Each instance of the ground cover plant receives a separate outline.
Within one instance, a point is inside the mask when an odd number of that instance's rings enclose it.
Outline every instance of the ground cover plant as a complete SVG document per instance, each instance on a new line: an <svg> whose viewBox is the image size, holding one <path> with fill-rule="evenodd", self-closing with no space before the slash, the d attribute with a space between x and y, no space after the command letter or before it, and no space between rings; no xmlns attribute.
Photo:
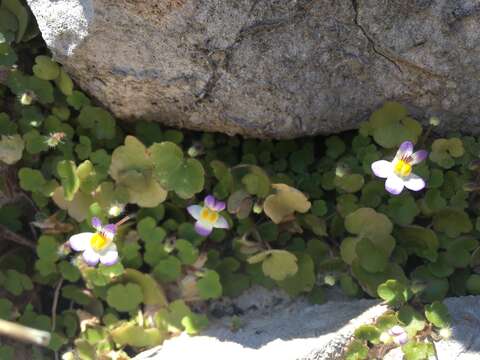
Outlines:
<svg viewBox="0 0 480 360"><path fill-rule="evenodd" d="M314 304L325 301L324 288L338 285L351 297L379 297L390 304L392 309L373 324L360 327L346 355L348 359L377 358L393 347L402 346L407 359L424 359L434 352L433 340L449 336L449 315L441 302L444 297L480 293L480 264L478 206L480 144L476 137L451 134L447 139L432 135L440 119L433 118L424 127L399 103L389 101L371 115L358 130L333 136L281 141L244 139L219 134L197 133L162 128L159 124L146 122L122 123L75 87L67 72L49 56L28 9L16 0L2 0L0 8L0 157L4 175L0 180L0 188L5 197L0 206L0 230L1 242L0 271L0 317L52 333L48 349L33 348L33 359L49 359L65 352L64 359L126 359L140 350L151 347L180 332L196 334L209 323L204 304L222 296L237 296L254 284L270 288L279 287L292 296L307 296ZM0 352L5 359L15 359L13 346L1 345Z"/></svg>

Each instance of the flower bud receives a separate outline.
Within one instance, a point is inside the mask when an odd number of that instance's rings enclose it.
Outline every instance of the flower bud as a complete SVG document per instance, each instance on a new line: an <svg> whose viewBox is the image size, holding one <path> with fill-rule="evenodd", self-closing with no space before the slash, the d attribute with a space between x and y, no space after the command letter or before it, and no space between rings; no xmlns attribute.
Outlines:
<svg viewBox="0 0 480 360"><path fill-rule="evenodd" d="M125 208L125 205L118 203L113 203L108 210L108 215L111 217L117 217L122 214Z"/></svg>
<svg viewBox="0 0 480 360"><path fill-rule="evenodd" d="M408 342L408 336L405 330L400 326L396 325L391 328L388 332L390 336L392 336L394 343L398 345L403 345Z"/></svg>
<svg viewBox="0 0 480 360"><path fill-rule="evenodd" d="M21 95L20 100L21 104L26 106L31 105L34 99L32 94L30 92L26 92Z"/></svg>
<svg viewBox="0 0 480 360"><path fill-rule="evenodd" d="M448 339L452 336L452 332L451 328L448 327L440 329L439 334L443 339Z"/></svg>
<svg viewBox="0 0 480 360"><path fill-rule="evenodd" d="M438 117L432 116L434 117L430 117L429 122L430 125L435 127L439 125L440 123L440 119Z"/></svg>
<svg viewBox="0 0 480 360"><path fill-rule="evenodd" d="M187 151L188 155L193 158L197 157L203 154L204 154L204 148L202 144L200 143L194 143Z"/></svg>
<svg viewBox="0 0 480 360"><path fill-rule="evenodd" d="M263 210L263 205L257 201L254 205L252 211L256 214L261 214Z"/></svg>

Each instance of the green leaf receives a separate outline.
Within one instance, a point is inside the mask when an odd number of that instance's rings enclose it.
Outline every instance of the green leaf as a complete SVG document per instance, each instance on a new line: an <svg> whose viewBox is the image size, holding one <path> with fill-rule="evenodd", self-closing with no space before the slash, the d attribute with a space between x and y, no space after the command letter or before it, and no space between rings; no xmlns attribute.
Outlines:
<svg viewBox="0 0 480 360"><path fill-rule="evenodd" d="M165 259L162 259L158 261L153 270L153 274L155 278L162 282L171 282L176 280L180 277L181 273L181 267L182 263L174 256L169 256Z"/></svg>
<svg viewBox="0 0 480 360"><path fill-rule="evenodd" d="M303 193L296 189L285 184L272 184L272 188L276 190L276 194L269 195L265 200L263 207L266 215L271 218L274 223L278 224L287 216L293 214L296 212L305 213L311 208L311 204Z"/></svg>
<svg viewBox="0 0 480 360"><path fill-rule="evenodd" d="M452 238L458 237L461 233L467 233L473 230L473 226L470 219L466 213L462 210L457 209L453 208L445 208L435 213L433 219L433 226L436 231L445 233L448 236Z"/></svg>
<svg viewBox="0 0 480 360"><path fill-rule="evenodd" d="M394 102L386 102L382 107L374 112L370 117L369 121L362 124L360 130L360 134L365 135L371 135L378 144L386 148L394 148L401 144L403 141L408 140L416 142L422 132L422 127L417 121L407 116L407 111L405 107L398 103Z"/></svg>
<svg viewBox="0 0 480 360"><path fill-rule="evenodd" d="M431 304L425 305L425 315L428 321L429 321L435 326L441 328L448 327L451 323L451 318L447 308L443 303L436 301Z"/></svg>
<svg viewBox="0 0 480 360"><path fill-rule="evenodd" d="M166 199L167 192L153 177L154 164L148 155L145 147L139 140L132 136L125 137L125 145L118 147L113 151L109 172L111 176L118 184L123 186L128 189L129 197L129 201L137 204L142 207L156 207Z"/></svg>
<svg viewBox="0 0 480 360"><path fill-rule="evenodd" d="M31 92L35 95L36 98L41 104L46 105L51 103L54 101L53 88L52 84L48 81L40 79L34 76L28 76L21 73L19 70L11 71L7 80L7 85L11 91L20 97L26 93Z"/></svg>
<svg viewBox="0 0 480 360"><path fill-rule="evenodd" d="M25 134L24 137L26 151L31 154L37 154L43 151L49 150L48 149L48 145L46 141L46 137L42 136L37 130L33 129Z"/></svg>
<svg viewBox="0 0 480 360"><path fill-rule="evenodd" d="M198 249L193 246L189 241L183 239L179 239L175 242L175 246L178 251L178 256L184 265L191 265L197 260L199 253Z"/></svg>
<svg viewBox="0 0 480 360"><path fill-rule="evenodd" d="M459 158L464 154L464 150L462 141L458 138L452 138L448 139L437 139L433 142L432 146L432 150L430 153L430 160L436 163L442 167L448 169L454 166L455 162L454 158Z"/></svg>
<svg viewBox="0 0 480 360"><path fill-rule="evenodd" d="M345 174L341 176L336 176L335 181L335 186L348 193L353 193L357 192L362 189L362 188L364 184L364 178L362 175L358 174Z"/></svg>
<svg viewBox="0 0 480 360"><path fill-rule="evenodd" d="M34 75L41 79L46 80L54 80L59 77L60 73L60 68L58 64L49 57L44 55L40 55L35 58L35 63L36 63L33 67L33 71Z"/></svg>
<svg viewBox="0 0 480 360"><path fill-rule="evenodd" d="M343 291L347 296L354 297L358 296L360 292L360 288L352 277L344 274L340 278L340 285Z"/></svg>
<svg viewBox="0 0 480 360"><path fill-rule="evenodd" d="M15 15L17 19L18 27L16 38L17 43L21 41L27 29L29 21L29 16L27 10L23 4L18 0L3 0L1 6L9 11Z"/></svg>
<svg viewBox="0 0 480 360"><path fill-rule="evenodd" d="M426 324L425 320L421 314L415 310L412 306L407 304L407 305L402 306L399 310L397 314L398 320L404 325L407 332L410 336L416 335L418 331L424 330Z"/></svg>
<svg viewBox="0 0 480 360"><path fill-rule="evenodd" d="M422 342L416 342L412 341L402 346L402 350L404 354L405 360L423 360L428 359L433 356L434 352L433 344L429 342L426 343Z"/></svg>
<svg viewBox="0 0 480 360"><path fill-rule="evenodd" d="M28 276L17 271L12 269L10 269L5 272L6 277L3 285L6 290L12 294L16 296L21 295L24 291L28 291L33 289L33 284Z"/></svg>
<svg viewBox="0 0 480 360"><path fill-rule="evenodd" d="M427 302L439 301L443 299L447 294L449 287L449 283L447 279L439 278L435 276L430 272L426 266L419 266L412 272L410 276L412 280L412 291L418 295L422 301Z"/></svg>
<svg viewBox="0 0 480 360"><path fill-rule="evenodd" d="M298 270L297 261L297 257L293 254L287 251L283 250L267 250L251 257L246 260L251 264L253 264L258 262L262 262L262 267L264 274L275 280L279 281L283 280L289 276L292 276L296 274Z"/></svg>
<svg viewBox="0 0 480 360"><path fill-rule="evenodd" d="M411 224L420 211L413 197L408 193L400 196L392 197L388 201L388 205L386 209L387 214L395 223L399 225L404 226Z"/></svg>
<svg viewBox="0 0 480 360"><path fill-rule="evenodd" d="M182 319L193 314L189 307L185 304L184 300L179 299L172 302L168 306L168 308L164 308L159 311L156 316L155 320L157 327L161 329L165 329L170 332L174 333L178 333L183 331L184 327L182 324Z"/></svg>
<svg viewBox="0 0 480 360"><path fill-rule="evenodd" d="M217 272L210 270L206 270L201 279L198 280L197 285L198 291L200 296L203 300L219 298L222 294L222 287L220 282L220 278Z"/></svg>
<svg viewBox="0 0 480 360"><path fill-rule="evenodd" d="M470 294L479 295L480 293L480 275L478 274L473 274L468 277L466 284L467 289Z"/></svg>
<svg viewBox="0 0 480 360"><path fill-rule="evenodd" d="M389 305L394 306L399 306L404 304L409 298L409 294L406 287L403 284L396 280L389 280L380 285L377 290L379 297L386 301Z"/></svg>
<svg viewBox="0 0 480 360"><path fill-rule="evenodd" d="M11 66L15 64L17 62L18 58L15 52L11 46L6 42L0 42L0 66Z"/></svg>
<svg viewBox="0 0 480 360"><path fill-rule="evenodd" d="M17 162L22 158L23 152L25 145L23 140L20 135L15 134L17 135L9 136L2 135L0 141L0 161L1 161L9 165L11 165Z"/></svg>
<svg viewBox="0 0 480 360"><path fill-rule="evenodd" d="M316 277L315 276L315 268L314 263L312 259L308 254L302 254L297 256L298 262L297 260L298 271L294 275L287 277L283 280L278 282L278 285L288 293L291 297L297 296L303 292L310 292L315 284Z"/></svg>
<svg viewBox="0 0 480 360"><path fill-rule="evenodd" d="M397 237L406 250L433 262L437 260L437 250L439 246L439 242L436 233L430 229L415 225L404 227L398 230Z"/></svg>
<svg viewBox="0 0 480 360"><path fill-rule="evenodd" d="M115 309L122 312L127 312L136 310L143 301L143 293L141 288L138 284L128 283L126 285L118 284L112 286L108 289L107 296L107 303Z"/></svg>
<svg viewBox="0 0 480 360"><path fill-rule="evenodd" d="M72 161L63 160L57 163L57 172L60 178L61 182L64 192L64 198L68 201L72 201L74 197L80 186L80 180L78 175L76 171L77 169L75 163Z"/></svg>
<svg viewBox="0 0 480 360"><path fill-rule="evenodd" d="M89 157L92 150L92 145L91 141L88 137L84 136L80 136L79 139L79 143L75 145L75 151L77 155L80 160L84 160L88 158Z"/></svg>
<svg viewBox="0 0 480 360"><path fill-rule="evenodd" d="M363 341L355 340L353 340L350 344L345 354L345 360L362 360L367 359L369 349L367 345L365 345Z"/></svg>
<svg viewBox="0 0 480 360"><path fill-rule="evenodd" d="M182 198L186 199L203 190L204 184L204 171L203 167L199 161L195 159L185 159L182 150L175 144L171 142L154 143L149 149L152 160L155 165L154 169L156 177L164 188L168 190L173 190Z"/></svg>
<svg viewBox="0 0 480 360"><path fill-rule="evenodd" d="M393 228L393 225L389 219L383 214L377 213L374 209L368 208L361 208L346 216L345 221L345 228L351 233L366 236L372 239L375 238L383 237L390 234Z"/></svg>
<svg viewBox="0 0 480 360"><path fill-rule="evenodd" d="M9 320L12 318L13 310L13 306L12 302L7 299L1 298L0 301L0 318L2 319Z"/></svg>
<svg viewBox="0 0 480 360"><path fill-rule="evenodd" d="M129 345L135 348L150 348L160 344L167 338L167 334L159 329L155 328L144 328L140 326L130 323L126 323L121 325L110 332L113 339L118 345L123 346Z"/></svg>
<svg viewBox="0 0 480 360"><path fill-rule="evenodd" d="M107 111L101 108L88 105L84 105L82 108L78 118L78 121L81 127L86 129L90 129L96 138L100 140L107 139L114 139L116 130L115 127L115 121L111 114Z"/></svg>
<svg viewBox="0 0 480 360"><path fill-rule="evenodd" d="M64 70L65 69L61 68L59 70L59 74L58 78L55 79L55 83L60 90L65 96L69 96L73 95L73 86L74 88L73 82L70 77Z"/></svg>
<svg viewBox="0 0 480 360"><path fill-rule="evenodd" d="M66 261L63 261L59 263L59 269L63 277L67 280L71 282L75 282L79 280L81 276L81 275L77 267Z"/></svg>
<svg viewBox="0 0 480 360"><path fill-rule="evenodd" d="M377 343L379 342L380 332L378 328L377 328L373 325L361 325L355 330L354 335L357 338L361 340L368 341L373 343Z"/></svg>
<svg viewBox="0 0 480 360"><path fill-rule="evenodd" d="M384 271L388 264L388 258L383 251L375 246L369 239L363 238L357 242L356 247L356 251L360 264L366 271L374 273L380 272Z"/></svg>
<svg viewBox="0 0 480 360"><path fill-rule="evenodd" d="M163 290L159 283L154 280L150 275L143 273L134 269L125 269L123 274L123 278L128 281L132 282L140 286L142 290L143 296L143 303L146 305L151 305L159 307L166 307L168 303L167 299ZM110 265L109 269L113 267Z"/></svg>
<svg viewBox="0 0 480 360"><path fill-rule="evenodd" d="M195 335L199 333L200 331L208 326L208 320L207 316L203 314L198 314L192 313L182 318L181 323L185 328L186 333L190 335Z"/></svg>
<svg viewBox="0 0 480 360"><path fill-rule="evenodd" d="M71 106L77 111L81 110L84 106L89 106L91 102L90 102L89 98L85 96L85 94L80 91L76 90L72 92L72 94L67 96L67 103Z"/></svg>
<svg viewBox="0 0 480 360"><path fill-rule="evenodd" d="M40 171L29 168L21 168L18 173L18 175L20 182L20 187L25 190L33 192L37 191L41 191L41 189L46 183L45 179Z"/></svg>

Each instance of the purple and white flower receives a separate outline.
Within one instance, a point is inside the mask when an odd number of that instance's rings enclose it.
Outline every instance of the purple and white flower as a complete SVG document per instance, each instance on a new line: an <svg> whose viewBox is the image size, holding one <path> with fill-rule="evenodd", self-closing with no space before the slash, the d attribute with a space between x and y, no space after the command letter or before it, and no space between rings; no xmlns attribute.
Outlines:
<svg viewBox="0 0 480 360"><path fill-rule="evenodd" d="M388 333L392 338L395 344L400 345L404 345L408 340L408 335L405 330L400 326L396 325L389 329Z"/></svg>
<svg viewBox="0 0 480 360"><path fill-rule="evenodd" d="M221 201L217 201L213 195L207 195L204 200L204 206L196 205L192 205L186 208L191 216L197 220L195 224L195 229L198 234L202 236L208 236L212 232L213 228L219 228L228 229L229 225L226 219L222 216L219 213L225 209L225 202Z"/></svg>
<svg viewBox="0 0 480 360"><path fill-rule="evenodd" d="M385 184L385 188L390 194L397 195L403 191L404 187L413 191L419 191L426 187L426 183L422 178L412 172L412 166L421 162L427 158L428 152L424 150L413 152L413 143L409 141L405 141L400 146L393 161L381 160L372 163L371 167L373 172L377 177L386 178Z"/></svg>
<svg viewBox="0 0 480 360"><path fill-rule="evenodd" d="M83 258L88 265L93 266L97 265L98 262L108 266L114 265L118 260L118 253L117 248L113 240L115 236L117 228L116 224L108 224L104 226L98 218L94 217L91 223L96 232L85 232L73 235L69 238L68 242L71 248L76 251L82 252Z"/></svg>

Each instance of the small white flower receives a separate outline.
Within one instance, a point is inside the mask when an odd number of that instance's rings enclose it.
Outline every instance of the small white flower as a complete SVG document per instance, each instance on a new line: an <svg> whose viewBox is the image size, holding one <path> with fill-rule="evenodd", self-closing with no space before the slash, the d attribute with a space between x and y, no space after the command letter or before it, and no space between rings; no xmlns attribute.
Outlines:
<svg viewBox="0 0 480 360"><path fill-rule="evenodd" d="M388 334L392 337L395 344L399 345L403 345L408 342L408 335L405 330L401 326L395 325L388 332Z"/></svg>
<svg viewBox="0 0 480 360"><path fill-rule="evenodd" d="M229 225L226 219L218 213L225 209L225 202L217 201L213 195L207 195L204 201L204 206L196 205L192 205L187 208L187 210L193 218L194 217L197 221L195 224L195 229L198 234L202 236L208 236L212 232L213 228L219 228L228 229Z"/></svg>
<svg viewBox="0 0 480 360"><path fill-rule="evenodd" d="M93 266L97 265L98 262L108 266L114 265L118 260L118 253L116 245L113 241L116 231L116 224L108 224L104 226L98 218L94 217L92 220L92 226L97 230L95 233L89 232L81 233L71 236L68 242L70 246L73 250L82 252L83 258L88 265Z"/></svg>
<svg viewBox="0 0 480 360"><path fill-rule="evenodd" d="M386 178L385 188L390 194L397 195L401 193L405 187L413 191L421 191L426 185L425 181L420 177L412 172L412 167L417 164L426 159L428 152L424 150L421 150L413 153L413 143L409 141L405 141L400 146L395 157L391 162L386 160L380 160L372 163L371 167L373 172L377 177Z"/></svg>

